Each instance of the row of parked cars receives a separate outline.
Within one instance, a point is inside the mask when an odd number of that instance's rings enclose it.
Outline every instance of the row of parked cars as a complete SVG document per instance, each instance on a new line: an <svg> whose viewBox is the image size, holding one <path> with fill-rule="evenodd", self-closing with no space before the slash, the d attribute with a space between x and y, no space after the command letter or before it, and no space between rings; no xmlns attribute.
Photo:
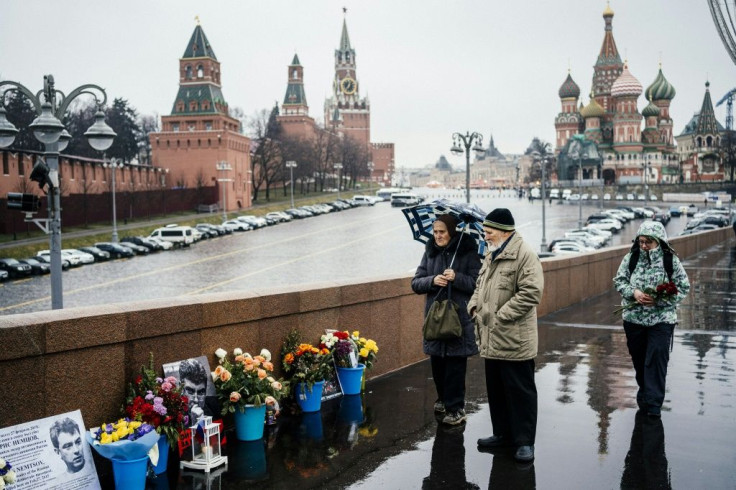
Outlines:
<svg viewBox="0 0 736 490"><path fill-rule="evenodd" d="M181 226L177 224L170 224L155 230L148 236L128 236L121 238L119 243L107 242L99 242L77 249L65 249L61 250L63 270L112 259L128 258L181 247L187 247L200 240L231 234L236 231L249 231L276 224L366 205L372 206L380 199L370 196L356 196L352 199L339 199L331 202L267 213L263 216L245 215L225 221L221 225L206 223L200 223L193 226ZM0 258L0 281L7 279L17 279L50 273L50 250L40 250L35 257L22 259Z"/></svg>
<svg viewBox="0 0 736 490"><path fill-rule="evenodd" d="M573 254L591 251L607 246L611 241L613 235L619 233L628 222L637 219L649 219L659 221L666 225L670 219L669 213L654 206L639 207L619 206L590 215L582 228L566 231L563 237L552 240L548 246L548 251L557 254Z"/></svg>
<svg viewBox="0 0 736 490"><path fill-rule="evenodd" d="M680 235L687 235L700 232L712 230L732 225L736 216L736 210L730 210L724 207L707 208L702 211L693 213L691 221L690 219Z"/></svg>

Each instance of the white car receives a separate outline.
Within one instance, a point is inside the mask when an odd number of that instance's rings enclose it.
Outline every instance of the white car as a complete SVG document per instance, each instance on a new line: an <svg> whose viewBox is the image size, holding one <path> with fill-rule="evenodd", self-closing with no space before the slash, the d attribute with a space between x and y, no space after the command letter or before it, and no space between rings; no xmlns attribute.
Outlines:
<svg viewBox="0 0 736 490"><path fill-rule="evenodd" d="M95 262L94 255L75 249L62 249L62 256L66 257L66 255L73 255L79 257L80 263L84 265L91 264Z"/></svg>
<svg viewBox="0 0 736 490"><path fill-rule="evenodd" d="M623 225L619 220L612 218L606 218L589 224L588 226L610 231L613 233L617 233L621 230Z"/></svg>
<svg viewBox="0 0 736 490"><path fill-rule="evenodd" d="M70 267L77 267L83 265L81 261L80 257L61 251L61 256L63 260L68 260ZM49 260L50 264L50 250L41 250L35 255Z"/></svg>
<svg viewBox="0 0 736 490"><path fill-rule="evenodd" d="M584 244L598 248L602 247L605 243L605 239L601 237L595 235L584 230L575 230L573 231L565 232L564 235L567 238L577 238L583 240Z"/></svg>
<svg viewBox="0 0 736 490"><path fill-rule="evenodd" d="M640 207L636 207L632 209L634 210L634 211L642 214L647 218L651 218L654 216L654 212L651 210L644 208Z"/></svg>
<svg viewBox="0 0 736 490"><path fill-rule="evenodd" d="M604 238L607 243L610 240L612 236L611 232L602 228L597 228L591 225L583 226L582 230L584 230Z"/></svg>
<svg viewBox="0 0 736 490"><path fill-rule="evenodd" d="M568 201L580 201L581 199L581 198L580 194L576 194L578 193L574 194L571 194L568 199Z"/></svg>
<svg viewBox="0 0 736 490"><path fill-rule="evenodd" d="M163 251L164 250L169 250L173 248L174 244L171 242L154 237L148 237L147 240L149 240L161 246Z"/></svg>
<svg viewBox="0 0 736 490"><path fill-rule="evenodd" d="M352 199L357 205L366 206L371 206L375 205L378 200L376 197L364 195L355 195Z"/></svg>
<svg viewBox="0 0 736 490"><path fill-rule="evenodd" d="M280 223L280 222L284 222L291 221L292 217L289 215L285 213L281 212L270 212L265 215L266 218L274 220Z"/></svg>
<svg viewBox="0 0 736 490"><path fill-rule="evenodd" d="M552 252L556 254L576 254L588 252L585 247L581 244L573 242L567 242L565 243L561 243L556 245L552 248Z"/></svg>
<svg viewBox="0 0 736 490"><path fill-rule="evenodd" d="M611 200L611 194L609 193L605 193L603 196L603 200L607 200L607 201Z"/></svg>

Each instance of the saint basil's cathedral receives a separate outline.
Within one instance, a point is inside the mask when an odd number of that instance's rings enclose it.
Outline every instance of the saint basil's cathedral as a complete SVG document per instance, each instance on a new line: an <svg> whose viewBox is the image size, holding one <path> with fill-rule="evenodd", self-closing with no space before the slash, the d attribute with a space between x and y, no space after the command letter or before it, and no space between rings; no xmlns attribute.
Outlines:
<svg viewBox="0 0 736 490"><path fill-rule="evenodd" d="M580 99L580 88L569 73L559 90L562 110L555 119L558 181L597 180L603 179L606 184L674 183L701 180L722 180L724 168L714 161L723 128L716 121L707 83L705 97L700 113L696 114L679 136L673 136L673 121L668 110L677 90L664 76L661 66L653 82L644 90L642 85L619 55L613 34L612 23L614 13L608 5L602 14L605 24L603 44L595 64L590 96L586 105ZM637 101L643 92L648 104L639 112Z"/></svg>

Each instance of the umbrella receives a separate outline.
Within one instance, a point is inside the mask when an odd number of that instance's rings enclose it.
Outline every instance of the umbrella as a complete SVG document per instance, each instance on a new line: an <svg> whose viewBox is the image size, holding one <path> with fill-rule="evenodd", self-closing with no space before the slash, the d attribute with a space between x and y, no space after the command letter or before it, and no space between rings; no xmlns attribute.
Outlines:
<svg viewBox="0 0 736 490"><path fill-rule="evenodd" d="M458 229L474 239L478 247L478 255L484 255L486 245L482 225L486 213L474 204L470 204L448 201L444 199L440 199L427 203L423 203L403 209L402 210L412 230L414 239L426 244L433 236L432 224L438 215L449 214L458 219Z"/></svg>

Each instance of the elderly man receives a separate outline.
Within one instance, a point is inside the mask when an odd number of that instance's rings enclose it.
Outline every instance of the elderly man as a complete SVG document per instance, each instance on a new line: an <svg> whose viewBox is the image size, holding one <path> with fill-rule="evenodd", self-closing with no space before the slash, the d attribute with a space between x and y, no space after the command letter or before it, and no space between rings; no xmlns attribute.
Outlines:
<svg viewBox="0 0 736 490"><path fill-rule="evenodd" d="M479 450L510 446L516 446L515 460L522 462L533 462L537 415L537 395L534 374L538 343L536 306L541 302L544 280L541 264L537 255L515 230L514 218L508 209L498 208L487 215L483 223L485 238L490 247L480 271L475 291L468 305L468 310L475 323L477 339L481 355L485 360L486 385L494 435L478 440Z"/></svg>

